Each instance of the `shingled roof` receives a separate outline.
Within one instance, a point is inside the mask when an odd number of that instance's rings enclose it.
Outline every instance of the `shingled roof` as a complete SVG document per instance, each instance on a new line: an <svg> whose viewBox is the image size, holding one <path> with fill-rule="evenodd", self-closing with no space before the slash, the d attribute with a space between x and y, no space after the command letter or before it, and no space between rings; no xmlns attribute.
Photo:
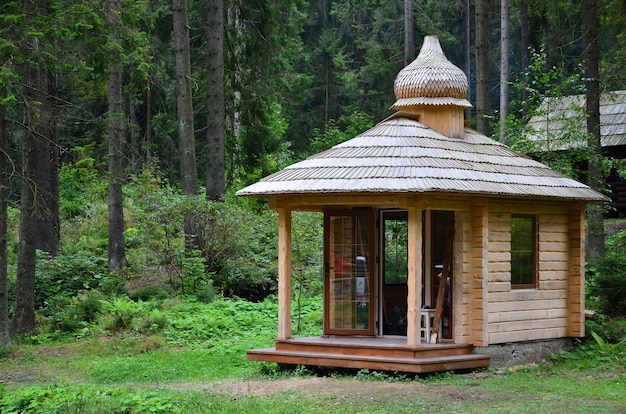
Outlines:
<svg viewBox="0 0 626 414"><path fill-rule="evenodd" d="M537 110L535 115L530 119L527 125L531 130L527 138L538 143L540 150L553 151L588 145L584 136L586 131L585 114L585 95L575 95L562 97L546 98ZM600 101L601 144L603 148L609 147L626 146L626 90L601 93Z"/></svg>
<svg viewBox="0 0 626 414"><path fill-rule="evenodd" d="M445 59L443 52L432 51L433 47L441 50L438 41L426 40L416 63L425 52L429 54L427 71L414 64L407 66L417 76L406 76L406 71L400 73L396 81L396 108L401 110L367 131L354 138L269 176L237 192L239 196L266 197L288 194L403 193L439 192L480 194L485 195L542 197L591 201L606 200L604 196L585 185L569 178L473 130L465 128L459 138L451 138L419 121L428 111L427 105L448 109L462 115L462 109L470 104L460 96L464 85L459 86L458 71L451 70L445 62L433 62L432 58ZM443 82L451 93L450 100L441 94L442 89L428 82ZM443 73L453 74L454 79L445 81L440 67L446 68ZM416 99L421 100L419 105L413 105ZM405 107L404 102L412 102Z"/></svg>

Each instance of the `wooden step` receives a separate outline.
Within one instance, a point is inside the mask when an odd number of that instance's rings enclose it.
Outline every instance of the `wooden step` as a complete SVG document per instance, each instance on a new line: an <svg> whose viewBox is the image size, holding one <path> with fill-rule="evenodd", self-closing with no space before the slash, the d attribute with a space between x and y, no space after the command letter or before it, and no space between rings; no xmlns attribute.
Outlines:
<svg viewBox="0 0 626 414"><path fill-rule="evenodd" d="M254 361L276 362L282 364L360 369L366 368L374 370L400 372L422 373L453 370L484 368L490 366L490 357L486 355L474 354L468 354L411 358L406 358L386 356L359 355L337 354L322 352L309 352L278 350L274 348L247 350L247 359Z"/></svg>
<svg viewBox="0 0 626 414"><path fill-rule="evenodd" d="M349 340L341 338L335 341L328 340L327 338L321 338L319 341L314 338L308 338L304 341L292 340L276 340L276 349L280 351L294 351L299 352L322 353L383 357L406 358L431 357L461 355L471 354L473 347L470 345L442 344L426 344L416 347L409 347L403 342L382 341L376 342L367 337L363 341L355 340Z"/></svg>

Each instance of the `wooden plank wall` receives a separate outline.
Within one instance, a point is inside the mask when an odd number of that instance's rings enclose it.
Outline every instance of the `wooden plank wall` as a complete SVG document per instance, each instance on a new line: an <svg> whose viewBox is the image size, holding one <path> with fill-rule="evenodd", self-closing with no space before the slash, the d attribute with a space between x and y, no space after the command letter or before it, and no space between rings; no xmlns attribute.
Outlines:
<svg viewBox="0 0 626 414"><path fill-rule="evenodd" d="M461 343L477 345L473 343L472 334L472 318L475 295L473 297L473 281L470 276L472 270L471 243L472 223L470 219L471 215L468 211L457 211L455 216L456 228L454 255L455 256L454 267L453 288L455 292L453 296L454 304L454 337L456 343ZM464 275L461 277L456 277L456 275Z"/></svg>
<svg viewBox="0 0 626 414"><path fill-rule="evenodd" d="M568 300L569 332L568 336L573 337L585 337L585 294L584 279L585 257L584 251L585 229L585 205L581 204L578 206L574 206L570 211L569 217L570 223L570 234L569 238L570 242L570 263Z"/></svg>
<svg viewBox="0 0 626 414"><path fill-rule="evenodd" d="M570 240L572 219L562 205L506 203L492 204L489 212L488 253L488 344L566 337L573 330L569 323L568 302L570 272L579 271L580 264L572 267L570 242L579 243L579 239ZM538 222L538 281L535 289L511 289L510 270L511 215L515 213L527 214L535 211ZM574 234L580 235L579 229Z"/></svg>

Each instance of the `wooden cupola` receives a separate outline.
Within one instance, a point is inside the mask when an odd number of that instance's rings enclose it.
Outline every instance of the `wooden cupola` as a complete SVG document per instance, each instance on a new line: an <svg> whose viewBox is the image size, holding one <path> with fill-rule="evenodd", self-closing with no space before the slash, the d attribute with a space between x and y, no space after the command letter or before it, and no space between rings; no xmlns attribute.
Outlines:
<svg viewBox="0 0 626 414"><path fill-rule="evenodd" d="M414 61L399 72L394 83L394 90L396 97L396 101L391 108L418 117L419 122L450 138L464 138L464 110L473 106L466 99L468 88L468 82L465 73L447 59L443 52L436 36L426 36L418 57Z"/></svg>

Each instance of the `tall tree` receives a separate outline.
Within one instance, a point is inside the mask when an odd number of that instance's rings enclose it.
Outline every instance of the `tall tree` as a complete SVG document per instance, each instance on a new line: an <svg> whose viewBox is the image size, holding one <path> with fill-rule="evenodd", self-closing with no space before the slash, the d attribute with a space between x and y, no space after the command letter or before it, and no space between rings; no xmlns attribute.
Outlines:
<svg viewBox="0 0 626 414"><path fill-rule="evenodd" d="M521 79L523 86L521 92L521 100L525 101L529 96L527 84L527 69L530 64L530 36L528 10L528 5L527 0L521 0L519 5L520 11L520 41L521 55L520 59ZM525 113L521 114L525 116Z"/></svg>
<svg viewBox="0 0 626 414"><path fill-rule="evenodd" d="M506 142L506 128L509 109L509 82L508 78L509 68L509 9L508 0L501 0L501 21L500 29L501 33L500 40L500 129L499 134L500 142Z"/></svg>
<svg viewBox="0 0 626 414"><path fill-rule="evenodd" d="M122 186L124 178L123 152L124 120L122 89L122 69L120 49L120 42L118 38L119 22L122 11L121 0L108 0L107 6L109 30L108 93L108 167L109 176L108 189L108 222L109 226L108 237L108 262L110 271L120 271L127 263L124 239L124 219Z"/></svg>
<svg viewBox="0 0 626 414"><path fill-rule="evenodd" d="M415 51L414 17L413 14L413 0L404 0L404 40L404 66L408 65L416 58Z"/></svg>
<svg viewBox="0 0 626 414"><path fill-rule="evenodd" d="M589 153L588 164L588 185L596 190L601 191L603 187L601 164L602 158L600 127L600 102L599 63L598 38L598 0L584 0L583 24L584 30L584 50L583 54L586 97L587 128ZM601 206L590 203L587 209L588 227L588 237L587 252L590 259L601 257L604 253L604 242L605 237L603 221L603 212Z"/></svg>
<svg viewBox="0 0 626 414"><path fill-rule="evenodd" d="M8 169L9 165L7 136L6 125L6 105L0 101L0 348L9 346L11 342L9 324L8 293L8 271L7 248L8 226L8 201L9 194L8 187L9 183L8 176ZM6 98L6 88L0 86L0 100L4 101Z"/></svg>
<svg viewBox="0 0 626 414"><path fill-rule="evenodd" d="M198 185L194 131L191 74L191 70L187 0L173 0L173 21L176 80L177 107L180 160L180 170L182 191L183 195L190 197L198 197ZM196 231L192 214L186 213L184 220L185 245L188 252L194 249Z"/></svg>
<svg viewBox="0 0 626 414"><path fill-rule="evenodd" d="M39 117L38 105L33 96L36 82L36 68L31 67L29 63L25 63L22 77L25 87L24 98L22 140L22 168L20 202L19 240L15 289L15 300L13 316L11 322L11 330L17 334L24 334L33 330L35 326L35 283L37 224L36 207L37 157L37 140L35 134L35 126ZM31 17L32 10L26 12L27 19Z"/></svg>
<svg viewBox="0 0 626 414"><path fill-rule="evenodd" d="M489 84L489 18L488 14L489 6L489 0L476 0L475 9L476 52L476 126L478 131L488 136L490 131L489 124L490 107Z"/></svg>
<svg viewBox="0 0 626 414"><path fill-rule="evenodd" d="M59 169L57 129L55 125L55 105L54 101L56 94L55 88L56 78L47 68L49 64L41 64L38 69L38 77L41 81L39 85L41 101L40 116L37 131L37 142L38 146L37 153L38 170L37 189L37 249L49 253L52 257L56 256L60 235L59 198ZM50 59L46 58L46 62Z"/></svg>
<svg viewBox="0 0 626 414"><path fill-rule="evenodd" d="M22 96L22 120L21 124L22 146L22 166L20 200L19 240L15 288L15 300L11 327L12 333L23 334L33 331L35 324L35 280L38 213L37 215L38 151L41 147L37 140L46 139L45 134L46 113L41 109L45 87L43 64L47 54L46 43L41 31L33 28L46 25L40 18L46 6L46 1L25 1L22 6L24 23L21 47L23 55L29 57L21 64Z"/></svg>
<svg viewBox="0 0 626 414"><path fill-rule="evenodd" d="M207 115L207 144L208 155L207 160L206 193L207 199L215 201L223 200L226 186L225 177L225 134L224 124L225 120L224 99L224 19L223 0L210 0L207 4Z"/></svg>

